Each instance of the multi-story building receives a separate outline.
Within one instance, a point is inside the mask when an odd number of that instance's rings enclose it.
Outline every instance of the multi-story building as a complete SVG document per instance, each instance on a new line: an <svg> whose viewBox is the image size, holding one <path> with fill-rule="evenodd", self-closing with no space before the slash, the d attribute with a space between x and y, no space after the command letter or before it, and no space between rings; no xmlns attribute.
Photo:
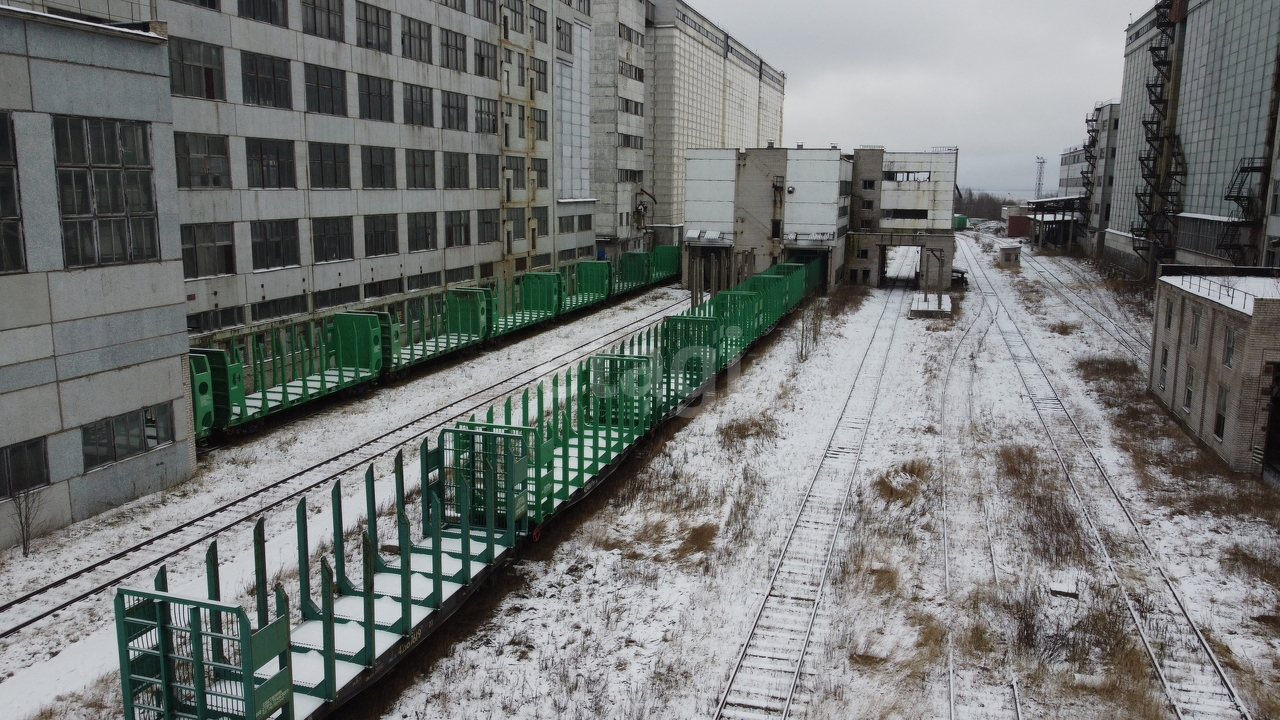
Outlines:
<svg viewBox="0 0 1280 720"><path fill-rule="evenodd" d="M1262 474L1273 483L1280 482L1280 281L1273 269L1165 265L1156 287L1155 320L1149 390L1190 435L1223 459L1234 471Z"/></svg>
<svg viewBox="0 0 1280 720"><path fill-rule="evenodd" d="M0 439L0 547L17 543L25 532L45 532L187 479L195 462L186 379L187 336L185 330L169 82L169 56L162 25L128 15L131 6L111 4L115 20L131 24L116 27L0 5L0 183Z"/></svg>
<svg viewBox="0 0 1280 720"><path fill-rule="evenodd" d="M571 263L574 259L593 259L596 252L596 234L595 227L596 197L593 193L592 137L592 81L598 73L592 68L593 38L592 3L588 0L574 0L572 5L561 0L550 4L557 16L554 24L556 53L554 66L555 120L555 140L553 162L555 181L557 264ZM530 12L538 9L530 2Z"/></svg>
<svg viewBox="0 0 1280 720"><path fill-rule="evenodd" d="M643 197L637 199L637 205L646 204L645 221L656 243L669 245L679 241L684 220L685 161L687 149L728 148L758 148L782 142L785 76L681 0L656 0L648 11L646 79L648 102L645 113L650 162ZM633 5L632 0L612 0Z"/></svg>
<svg viewBox="0 0 1280 720"><path fill-rule="evenodd" d="M1063 151L1060 156L1060 166L1057 193L1057 197L1066 197L1084 194L1084 169L1091 167L1086 159L1086 154L1083 146L1074 146Z"/></svg>
<svg viewBox="0 0 1280 720"><path fill-rule="evenodd" d="M936 148L929 152L886 152L882 146L864 146L853 154L853 218L846 256L851 281L877 287L887 274L887 250L893 247L921 247L918 274L921 289L944 290L949 289L955 251L954 210L958 150L954 148Z"/></svg>
<svg viewBox="0 0 1280 720"><path fill-rule="evenodd" d="M780 262L822 259L826 272L826 285L831 288L845 278L845 242L848 235L854 162L836 147L828 150L774 148L691 150L687 151L685 241L688 285L697 294L725 289Z"/></svg>
<svg viewBox="0 0 1280 720"><path fill-rule="evenodd" d="M1162 262L1254 265L1266 258L1264 218L1275 140L1273 118L1277 100L1277 53L1280 4L1269 0L1193 0L1189 2L1162 0L1127 29L1123 91L1119 119L1112 220L1106 233L1104 253L1107 261L1153 278L1155 265Z"/></svg>

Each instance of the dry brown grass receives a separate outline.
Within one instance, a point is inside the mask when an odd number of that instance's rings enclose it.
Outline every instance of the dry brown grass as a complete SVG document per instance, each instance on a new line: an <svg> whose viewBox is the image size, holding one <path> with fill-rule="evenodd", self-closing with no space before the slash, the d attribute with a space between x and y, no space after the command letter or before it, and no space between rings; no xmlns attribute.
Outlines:
<svg viewBox="0 0 1280 720"><path fill-rule="evenodd" d="M1049 332L1064 336L1069 336L1080 330L1080 325L1075 323L1063 322L1056 322L1048 326Z"/></svg>
<svg viewBox="0 0 1280 720"><path fill-rule="evenodd" d="M835 318L857 312L861 307L870 293L870 289L861 285L842 285L829 293L826 307L829 316Z"/></svg>
<svg viewBox="0 0 1280 720"><path fill-rule="evenodd" d="M736 449L751 441L762 443L776 439L778 435L778 423L773 417L760 415L738 418L720 425L716 431L722 444L728 448Z"/></svg>
<svg viewBox="0 0 1280 720"><path fill-rule="evenodd" d="M1025 508L1019 521L1029 551L1052 567L1062 567L1086 564L1090 557L1090 548L1086 540L1085 529L1076 510L1070 503L1067 482L1059 467L1047 464L1035 448L1025 445L1007 445L1000 446L997 452L997 465L1000 474L1011 483L1013 496Z"/></svg>
<svg viewBox="0 0 1280 720"><path fill-rule="evenodd" d="M872 483L872 489L885 503L909 506L921 495L923 485L929 482L934 476L934 470L932 462L926 459L916 458L904 462L880 474Z"/></svg>
<svg viewBox="0 0 1280 720"><path fill-rule="evenodd" d="M716 524L704 523L689 530L685 538L675 553L677 559L684 559L696 554L705 553L711 548L716 538L719 529Z"/></svg>
<svg viewBox="0 0 1280 720"><path fill-rule="evenodd" d="M1224 551L1221 561L1223 567L1230 572L1253 577L1266 583L1280 591L1280 548L1274 547L1267 549L1249 550L1237 544Z"/></svg>

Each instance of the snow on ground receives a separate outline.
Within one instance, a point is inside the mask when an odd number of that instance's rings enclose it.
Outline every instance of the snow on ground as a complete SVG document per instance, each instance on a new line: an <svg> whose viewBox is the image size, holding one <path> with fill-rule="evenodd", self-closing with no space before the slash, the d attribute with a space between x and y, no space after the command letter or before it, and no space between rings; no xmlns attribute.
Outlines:
<svg viewBox="0 0 1280 720"><path fill-rule="evenodd" d="M202 456L195 478L169 491L141 499L36 541L27 559L15 548L0 552L0 602L14 598L87 563L180 524L266 484L324 460L529 367L547 361L601 335L688 298L688 293L677 288L660 288L534 334L385 387L354 400L345 401ZM0 706L22 718L59 693L73 692L117 668L111 594L103 593L0 642ZM219 538L224 599L242 598L252 576L251 528L245 525ZM273 567L294 567L292 509L267 518L269 564ZM203 547L169 563L171 590L189 585L193 593L203 594ZM362 515L357 483L348 478L343 488L352 506L347 517ZM147 588L151 573L128 583ZM688 306L682 302L666 312L672 314Z"/></svg>
<svg viewBox="0 0 1280 720"><path fill-rule="evenodd" d="M960 300L955 320L902 321L855 487L856 506L844 531L799 692L808 718L948 718L952 692L947 669L954 668L956 718L1172 717L1115 588L1110 586L1065 478L1053 465L1044 434L982 295L976 289ZM543 559L524 561L516 587L475 622L475 630L440 653L400 697L365 703L361 717L706 717L713 714L786 534L887 294L876 290L859 311L826 321L831 333L807 363L797 363L795 327L761 348L732 388L642 460L594 513ZM996 270L990 247L965 239L1103 462L1247 700L1267 717L1280 660L1277 593L1277 517L1229 498L1277 499L1251 479L1229 478L1190 443L1141 392L1143 378L1131 369L1097 378L1096 361L1123 354L1113 339L1062 299L1035 272ZM1084 296L1133 329L1150 328L1138 302L1075 285ZM1103 283L1093 267L1068 259L1052 260L1065 277ZM1085 496L1094 517L1118 528L1118 510ZM1131 427L1134 407L1147 425Z"/></svg>

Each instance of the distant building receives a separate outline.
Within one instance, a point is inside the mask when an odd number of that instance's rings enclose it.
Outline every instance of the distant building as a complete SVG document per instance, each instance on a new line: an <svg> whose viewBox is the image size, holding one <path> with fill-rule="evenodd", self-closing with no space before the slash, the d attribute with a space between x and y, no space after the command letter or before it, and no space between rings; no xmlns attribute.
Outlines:
<svg viewBox="0 0 1280 720"><path fill-rule="evenodd" d="M186 363L187 346L169 89L169 57L164 25L118 15L119 27L0 6L0 118L0 380L0 548L18 542L15 503L3 501L31 489L39 496L38 528L46 532L188 479L195 462ZM111 9L127 12L133 5L110 3Z"/></svg>
<svg viewBox="0 0 1280 720"><path fill-rule="evenodd" d="M1209 265L1253 265L1277 261L1270 250L1265 220L1268 189L1272 185L1275 145L1273 116L1277 101L1277 49L1280 44L1280 4L1271 0L1204 0L1197 2L1162 0L1127 28L1123 90L1119 118L1112 217L1105 235L1103 255L1109 263L1151 278L1158 263Z"/></svg>
<svg viewBox="0 0 1280 720"><path fill-rule="evenodd" d="M690 150L687 154L685 228L687 283L695 291L719 292L779 262L823 259L828 287L841 283L846 270L845 250L852 197L853 162L838 149L792 149L771 147L744 150Z"/></svg>
<svg viewBox="0 0 1280 720"><path fill-rule="evenodd" d="M657 0L649 5L648 62L648 105L645 112L652 175L644 183L653 196L635 198L647 206L647 222L656 243L673 244L679 241L684 223L686 151L690 149L725 148L762 148L772 141L780 145L783 139L783 106L787 77L682 0ZM633 4L633 0L613 0Z"/></svg>
<svg viewBox="0 0 1280 720"><path fill-rule="evenodd" d="M1087 159L1083 146L1076 146L1063 151L1060 157L1060 166L1057 196L1061 197L1084 194L1083 184L1084 182L1083 171L1091 167Z"/></svg>
<svg viewBox="0 0 1280 720"><path fill-rule="evenodd" d="M892 247L921 246L920 286L923 290L949 289L955 250L954 211L958 151L954 148L938 148L930 152L888 152L879 147L864 147L854 151L853 218L847 252L850 281L877 287L887 274L887 250Z"/></svg>
<svg viewBox="0 0 1280 720"><path fill-rule="evenodd" d="M1270 482L1280 482L1280 272L1264 268L1213 268L1166 265L1157 286L1155 327L1149 389L1186 430L1238 472L1264 473Z"/></svg>

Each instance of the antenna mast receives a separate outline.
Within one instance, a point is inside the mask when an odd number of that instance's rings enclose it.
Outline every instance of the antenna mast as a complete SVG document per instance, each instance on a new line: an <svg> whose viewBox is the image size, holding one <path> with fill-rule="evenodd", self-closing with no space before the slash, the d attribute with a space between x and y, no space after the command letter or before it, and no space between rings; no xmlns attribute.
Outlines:
<svg viewBox="0 0 1280 720"><path fill-rule="evenodd" d="M1044 174L1047 161L1044 157L1037 157L1037 175L1035 191L1036 200L1043 198L1043 192Z"/></svg>

